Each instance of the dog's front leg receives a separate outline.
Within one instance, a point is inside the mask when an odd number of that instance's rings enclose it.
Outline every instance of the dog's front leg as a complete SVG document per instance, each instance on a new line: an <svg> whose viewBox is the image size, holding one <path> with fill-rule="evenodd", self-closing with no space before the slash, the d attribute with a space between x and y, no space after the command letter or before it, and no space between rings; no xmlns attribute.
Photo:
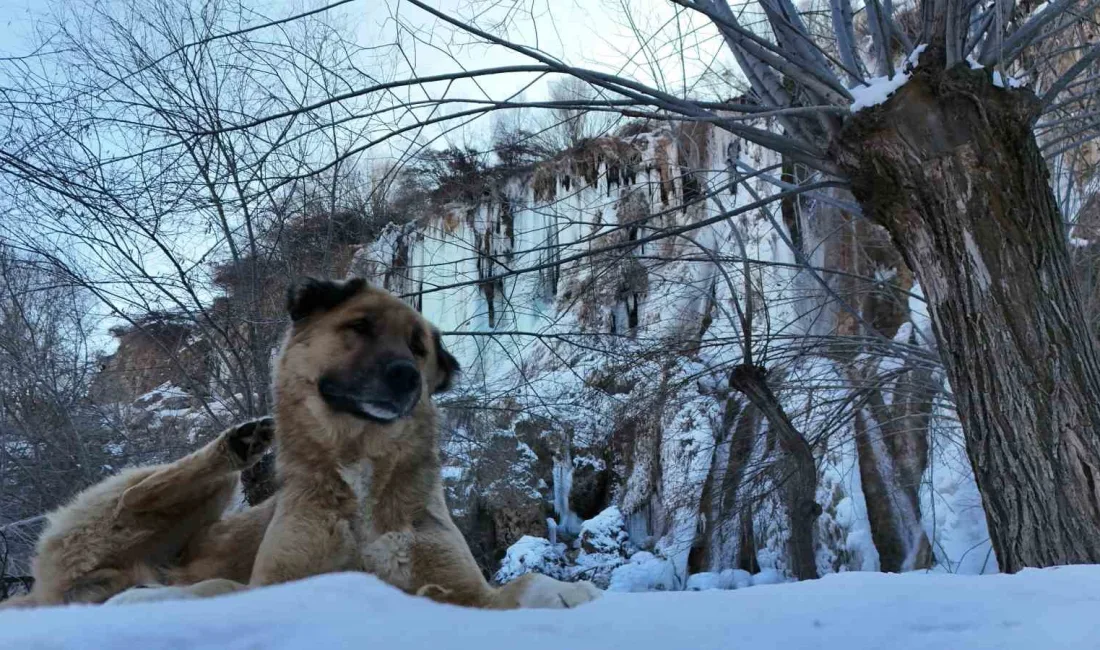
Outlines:
<svg viewBox="0 0 1100 650"><path fill-rule="evenodd" d="M274 516L266 531L258 551L250 582L254 586L277 584L333 572L360 569L361 561L352 519L310 503L305 499L279 494Z"/></svg>

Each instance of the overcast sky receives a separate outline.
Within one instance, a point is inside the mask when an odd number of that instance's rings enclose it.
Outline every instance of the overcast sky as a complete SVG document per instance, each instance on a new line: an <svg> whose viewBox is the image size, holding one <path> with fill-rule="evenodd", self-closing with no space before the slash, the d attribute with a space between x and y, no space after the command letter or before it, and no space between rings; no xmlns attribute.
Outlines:
<svg viewBox="0 0 1100 650"><path fill-rule="evenodd" d="M720 67L732 64L713 29L693 12L679 11L665 0L430 0L432 4L452 15L476 18L485 26L510 16L508 37L520 43L536 47L573 65L620 73L676 94L685 93L683 78L697 79L701 70L717 61ZM533 62L522 55L500 47L463 45L472 39L416 7L400 0L359 0L340 7L326 15L330 20L355 25L360 46L369 47L391 43L401 35L404 53L417 76ZM0 0L0 55L22 55L32 50L34 26L52 7L66 0ZM448 97L504 99L535 81L531 75L497 75L472 82L459 82L446 89ZM245 4L267 18L280 18L326 4L333 0L245 0ZM541 78L523 92L527 100L545 99L550 78ZM410 77L406 63L392 49L386 51L398 68L397 77ZM444 83L425 89L437 98L444 93ZM414 39L398 22L421 31ZM525 10L505 13L501 7L519 5ZM688 93L699 93L699 88L688 89ZM634 31L646 35L641 40ZM79 0L109 2L113 0Z"/></svg>

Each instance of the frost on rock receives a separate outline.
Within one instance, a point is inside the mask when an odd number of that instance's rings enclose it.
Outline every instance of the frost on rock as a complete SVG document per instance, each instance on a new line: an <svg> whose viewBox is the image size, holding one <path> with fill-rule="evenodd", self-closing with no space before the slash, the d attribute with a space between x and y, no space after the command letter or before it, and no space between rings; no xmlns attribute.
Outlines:
<svg viewBox="0 0 1100 650"><path fill-rule="evenodd" d="M699 505L706 480L710 473L713 457L713 435L710 424L719 416L719 404L712 398L700 395L689 401L676 411L666 424L661 449L661 465L663 469L661 492L669 522L668 532L658 540L656 548L674 564L676 576L687 579L689 555L695 540L700 521Z"/></svg>
<svg viewBox="0 0 1100 650"><path fill-rule="evenodd" d="M571 510L570 499L572 491L574 465L570 455L567 451L554 457L553 474L553 505L555 513L558 517L556 524L556 530L560 533L565 533L571 536L578 534L581 522L578 515Z"/></svg>
<svg viewBox="0 0 1100 650"><path fill-rule="evenodd" d="M509 548L494 578L498 584L505 584L527 573L537 573L560 579L565 575L565 544L552 544L548 539L530 536L524 536Z"/></svg>
<svg viewBox="0 0 1100 650"><path fill-rule="evenodd" d="M628 243L662 229L689 226L777 191L757 174L745 178L715 201L687 202L741 174L781 165L778 155L707 124L674 128L662 125L618 137L599 138L520 174L496 179L479 199L448 200L409 224L392 227L358 253L352 269L401 294L423 287L448 287L423 294L418 309L442 330L479 335L444 337L465 370L465 379L440 402L448 418L442 440L448 500L480 564L489 565L505 553L502 580L533 570L570 579L591 579L617 590L676 589L752 581L741 569L761 572L758 582L788 577L790 529L777 462L782 456L765 421L729 394L727 369L740 363L740 325L731 317L742 270L699 260L704 257L762 259L751 279L761 296L758 341L779 330L810 339L835 335L842 317L817 283L800 272L788 241L798 232L814 266L832 268L840 258L854 259L867 234L833 223L814 231L823 203L797 223L778 222L756 211L693 229L691 239L669 238L632 247ZM816 499L824 511L814 532L818 573L877 570L880 563L866 507L877 493L861 484L851 405L862 400L834 357L812 350L775 357L776 392L798 429L814 440L820 476ZM973 556L961 546L981 533L968 517L950 513L968 502L937 495L904 514L907 532L936 524L928 536L943 565L972 568ZM902 268L886 263L867 269L841 268L909 293L909 323L897 323L898 347L936 345L920 288ZM883 101L904 84L923 47L898 63L896 75L853 90L853 112ZM963 494L971 478L965 463L948 467L930 483ZM540 273L501 274L502 269L541 267ZM863 306L864 290L840 292ZM883 388L881 399L892 408L895 393ZM589 252L602 246L617 246L615 255ZM691 342L689 353L665 342ZM839 244L829 233L852 232Z"/></svg>

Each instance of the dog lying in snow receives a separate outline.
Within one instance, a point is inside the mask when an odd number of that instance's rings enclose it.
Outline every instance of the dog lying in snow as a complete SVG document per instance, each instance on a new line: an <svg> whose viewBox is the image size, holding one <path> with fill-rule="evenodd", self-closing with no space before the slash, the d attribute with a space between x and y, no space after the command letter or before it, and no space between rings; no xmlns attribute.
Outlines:
<svg viewBox="0 0 1100 650"><path fill-rule="evenodd" d="M80 590L50 588L53 601L32 596L32 602L99 602L129 602L207 596L284 582L335 571L364 570L407 592L458 605L498 609L526 607L572 607L597 598L601 592L589 582L567 583L530 573L500 588L487 584L445 505L438 448L438 415L430 396L448 389L459 370L456 360L443 348L438 330L399 299L356 278L343 282L310 279L294 286L287 297L291 323L275 365L274 390L279 490L268 502L220 520L211 513L223 511L227 497L168 503L160 512L157 498L146 498L143 485L153 478L150 495L171 492L172 482L197 473L195 460L226 453L201 450L178 463L154 469L144 481L128 482L126 490L108 490L115 500L87 497L106 488L94 487L73 502L89 521L107 520L140 501L147 521L161 521L166 529L193 520L177 566L161 567L156 563L176 546L160 548L127 571L125 579L116 579L91 561L81 565ZM105 562L118 538L91 527L102 566L117 564L126 554ZM237 455L225 462L220 485L230 490L237 471L256 459ZM39 567L48 565L57 547L40 544ZM231 444L233 428L209 446L220 451ZM269 421L243 425L243 431L269 432ZM124 590L142 581L174 588ZM85 524L67 519L71 531Z"/></svg>

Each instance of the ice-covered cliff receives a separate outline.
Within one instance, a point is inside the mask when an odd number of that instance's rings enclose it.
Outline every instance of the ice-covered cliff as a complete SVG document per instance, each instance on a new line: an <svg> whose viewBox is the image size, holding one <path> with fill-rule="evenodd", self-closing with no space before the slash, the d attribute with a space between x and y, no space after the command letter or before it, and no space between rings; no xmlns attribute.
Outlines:
<svg viewBox="0 0 1100 650"><path fill-rule="evenodd" d="M968 573L996 571L979 500L932 344L918 287L883 233L844 210L850 198L828 187L798 199L775 196L784 183L803 182L795 165L706 123L672 129L658 126L589 141L527 170L497 177L421 208L415 220L389 229L357 252L350 269L405 297L446 333L445 341L467 369L460 392L447 399L446 475L452 503L480 561L494 572L509 546L502 578L533 568L562 575L595 575L606 584L639 572L657 588L686 588L695 573L748 572L763 581L793 576L792 523L811 521L815 571L935 569ZM791 430L775 426L785 418L813 453L812 501L795 496ZM735 372L758 368L779 406L763 409L731 380ZM612 552L586 543L586 521L606 526L607 518L620 522L622 543Z"/></svg>

